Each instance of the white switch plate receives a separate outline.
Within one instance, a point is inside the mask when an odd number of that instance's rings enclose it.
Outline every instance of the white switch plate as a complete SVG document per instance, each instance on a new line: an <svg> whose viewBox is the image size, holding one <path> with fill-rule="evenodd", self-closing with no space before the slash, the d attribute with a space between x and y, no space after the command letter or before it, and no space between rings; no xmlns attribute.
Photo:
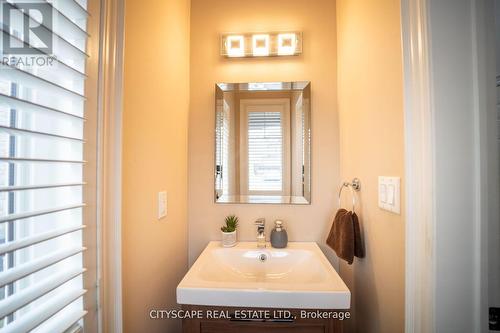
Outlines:
<svg viewBox="0 0 500 333"><path fill-rule="evenodd" d="M158 220L162 219L163 218L167 215L167 192L165 191L160 191L162 192L158 192Z"/></svg>
<svg viewBox="0 0 500 333"><path fill-rule="evenodd" d="M385 210L398 214L400 214L400 177L388 177L380 176L378 180L378 187L379 191L378 198L378 203L379 207Z"/></svg>

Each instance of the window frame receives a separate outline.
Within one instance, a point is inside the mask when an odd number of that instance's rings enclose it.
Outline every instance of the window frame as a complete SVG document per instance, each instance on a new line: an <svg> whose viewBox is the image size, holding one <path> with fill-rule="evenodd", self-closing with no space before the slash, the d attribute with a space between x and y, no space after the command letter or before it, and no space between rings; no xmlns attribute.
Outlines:
<svg viewBox="0 0 500 333"><path fill-rule="evenodd" d="M89 291L83 297L84 306L88 312L84 318L83 332L100 332L100 307L101 299L100 295L101 263L100 257L102 252L101 243L102 234L101 229L101 197L100 193L102 185L99 177L101 170L100 152L102 148L102 140L100 130L102 126L102 110L100 106L101 48L101 13L102 5L107 0L87 0L87 10L90 14L87 23L87 31L89 35L87 39L87 52L89 56L86 63L86 69L87 77L84 88L86 99L84 110L86 117L84 128L84 135L86 142L83 152L83 157L86 162L83 168L83 181L87 184L83 188L83 199L86 204L82 217L83 221L88 227L83 230L83 244L88 248L83 254L83 266L87 268L83 281L83 287Z"/></svg>

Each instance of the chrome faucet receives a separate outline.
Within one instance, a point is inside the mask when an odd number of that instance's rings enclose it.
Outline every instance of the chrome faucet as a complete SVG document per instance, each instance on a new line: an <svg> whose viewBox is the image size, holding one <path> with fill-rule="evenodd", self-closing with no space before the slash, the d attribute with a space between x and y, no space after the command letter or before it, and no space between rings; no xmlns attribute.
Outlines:
<svg viewBox="0 0 500 333"><path fill-rule="evenodd" d="M254 223L257 227L257 247L260 248L264 248L266 247L265 228L265 219L263 218L258 218Z"/></svg>

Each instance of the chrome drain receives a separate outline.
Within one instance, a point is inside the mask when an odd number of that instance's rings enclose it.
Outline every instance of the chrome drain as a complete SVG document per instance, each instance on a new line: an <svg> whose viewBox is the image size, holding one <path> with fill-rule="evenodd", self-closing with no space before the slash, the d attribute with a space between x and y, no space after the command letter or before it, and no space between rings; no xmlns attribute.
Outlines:
<svg viewBox="0 0 500 333"><path fill-rule="evenodd" d="M268 258L266 254L263 253L259 255L259 261L261 262L265 262L267 259Z"/></svg>

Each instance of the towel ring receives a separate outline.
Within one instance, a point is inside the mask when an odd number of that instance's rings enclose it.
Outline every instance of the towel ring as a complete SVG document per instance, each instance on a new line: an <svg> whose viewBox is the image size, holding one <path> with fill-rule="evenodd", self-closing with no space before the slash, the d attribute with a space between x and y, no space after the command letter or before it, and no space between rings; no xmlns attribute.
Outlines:
<svg viewBox="0 0 500 333"><path fill-rule="evenodd" d="M358 178L354 178L351 182L344 182L340 187L338 194L338 206L341 207L341 200L342 190L346 187L350 189L352 197L352 210L354 213L356 202L356 200L355 191L359 191L361 187L360 181Z"/></svg>

